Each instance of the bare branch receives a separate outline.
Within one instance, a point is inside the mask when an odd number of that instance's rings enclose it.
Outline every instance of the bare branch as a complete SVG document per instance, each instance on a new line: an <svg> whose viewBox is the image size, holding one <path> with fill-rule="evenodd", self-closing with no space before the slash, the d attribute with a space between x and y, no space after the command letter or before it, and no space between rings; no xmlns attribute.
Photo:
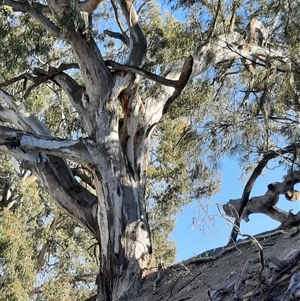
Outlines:
<svg viewBox="0 0 300 301"><path fill-rule="evenodd" d="M106 65L117 71L133 72L142 76L145 78L149 79L165 86L173 87L173 88L182 90L186 83L185 81L187 81L191 73L193 63L193 59L190 55L186 60L182 68L182 72L179 79L177 80L171 80L155 74L138 67L127 65L123 65L118 63L114 61L109 60L105 61Z"/></svg>
<svg viewBox="0 0 300 301"><path fill-rule="evenodd" d="M5 145L9 146L13 150L18 148L25 152L28 151L38 153L42 153L49 154L71 160L83 165L87 165L93 161L89 154L87 150L87 143L83 140L78 141L58 138L50 136L45 136L39 135L32 133L27 133L23 131L10 128L4 126L0 126L0 145Z"/></svg>
<svg viewBox="0 0 300 301"><path fill-rule="evenodd" d="M78 69L78 64L74 63L70 63L72 64L62 64L57 68L51 67L50 66L48 71L39 68L35 68L33 71L34 76L28 73L25 73L2 83L0 83L0 88L3 87L8 86L16 82L24 79L25 80L29 80L33 82L34 84L29 87L26 91L24 95L25 100L26 99L34 88L38 87L41 84L51 79L56 75L61 73L66 70L71 69Z"/></svg>
<svg viewBox="0 0 300 301"><path fill-rule="evenodd" d="M108 36L113 37L111 38L117 39L121 41L126 45L128 45L128 37L126 38L123 36L125 35L117 32L115 32L108 30L104 30L104 32L103 33Z"/></svg>
<svg viewBox="0 0 300 301"><path fill-rule="evenodd" d="M234 227L233 228L230 236L229 243L236 241L240 224L242 218L248 221L249 214L254 213L263 213L282 223L286 222L288 217L288 213L277 208L275 206L278 201L279 194L283 194L291 198L295 198L299 195L295 194L290 195L291 190L293 190L293 186L300 180L300 176L298 173L294 173L288 177L286 177L284 181L280 183L273 183L268 185L268 190L264 196L260 197L254 197L249 202L249 196L256 180L259 176L270 160L287 153L295 152L296 145L293 144L277 151L272 151L265 155L255 168L246 185L243 192L242 198L237 200L232 200L223 206L226 213L235 217Z"/></svg>
<svg viewBox="0 0 300 301"><path fill-rule="evenodd" d="M131 0L118 0L119 3L128 25L130 33L130 52L129 57L126 63L130 65L140 66L142 63L146 54L147 48L147 42L141 27L140 26L138 20L138 16L134 8L134 6Z"/></svg>
<svg viewBox="0 0 300 301"><path fill-rule="evenodd" d="M152 1L150 0L144 0L144 1L137 10L137 11L138 16L144 6L148 3Z"/></svg>
<svg viewBox="0 0 300 301"><path fill-rule="evenodd" d="M114 12L116 21L118 25L119 29L120 29L122 34L119 34L123 36L124 41L125 45L129 46L129 38L124 30L120 20L117 8L113 0L111 0L111 2Z"/></svg>
<svg viewBox="0 0 300 301"><path fill-rule="evenodd" d="M191 56L189 56L184 63L183 68L182 66L182 71L178 80L178 84L175 89L175 90L170 98L168 99L163 108L163 112L161 113L165 114L168 110L170 106L176 98L180 95L182 90L183 90L187 83L192 73L193 65L193 57Z"/></svg>

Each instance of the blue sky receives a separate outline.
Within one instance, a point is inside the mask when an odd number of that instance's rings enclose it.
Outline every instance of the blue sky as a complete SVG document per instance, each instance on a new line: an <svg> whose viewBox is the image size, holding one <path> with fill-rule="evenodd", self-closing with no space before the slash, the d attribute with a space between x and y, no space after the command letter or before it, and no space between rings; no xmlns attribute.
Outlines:
<svg viewBox="0 0 300 301"><path fill-rule="evenodd" d="M207 203L208 207L208 214L207 219L212 219L214 226L208 222L206 226L200 222L198 226L193 227L193 220L197 219L203 212L197 201L195 201L184 208L183 213L178 215L175 230L171 233L171 238L175 240L177 247L177 254L176 259L180 261L199 254L207 250L227 244L232 227L219 213L216 204L222 205L230 199L236 199L241 197L243 192L244 186L250 175L244 175L236 162L225 159L223 163L223 182L220 193L211 198ZM280 224L263 214L252 214L248 223L242 222L240 231L244 234L254 235L265 231L277 228ZM285 174L284 170L278 168L274 170L264 170L262 175L257 180L252 190L250 197L263 195L267 190L267 185L274 182L281 182ZM277 206L281 209L288 211L292 209L295 214L300 210L300 202L288 202L282 195ZM166 10L170 10L170 7L164 1L158 0L161 5L161 10L162 14ZM184 18L184 12L177 11L172 13L177 19L182 21ZM244 183L241 180L242 176Z"/></svg>
<svg viewBox="0 0 300 301"><path fill-rule="evenodd" d="M221 192L213 197L208 201L209 215L214 220L214 225L209 228L204 226L201 230L201 224L197 227L192 227L193 220L199 213L200 207L196 201L185 207L182 214L178 215L176 227L170 237L176 241L177 249L177 254L176 259L179 261L184 260L210 249L221 246L226 245L232 228L228 223L218 212L216 204L224 204L230 199L241 198L245 183L250 175L243 176L245 182L241 182L242 171L234 161L224 160L223 169L223 183L221 188ZM242 222L240 231L244 234L257 234L269 230L277 228L280 224L267 216L262 214L251 214L249 223ZM265 170L261 177L258 178L254 186L250 197L262 195L267 191L267 185L273 182L280 182L285 174L280 168L273 170ZM292 209L295 214L300 210L300 202L288 202L282 195L277 206L281 209L288 211Z"/></svg>

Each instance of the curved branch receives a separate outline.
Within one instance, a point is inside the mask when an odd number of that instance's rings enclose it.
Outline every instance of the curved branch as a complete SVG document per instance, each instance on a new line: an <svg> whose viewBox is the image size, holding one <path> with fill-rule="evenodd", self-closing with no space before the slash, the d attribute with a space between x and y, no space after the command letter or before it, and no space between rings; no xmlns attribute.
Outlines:
<svg viewBox="0 0 300 301"><path fill-rule="evenodd" d="M131 0L118 0L119 3L127 23L130 33L130 53L127 62L130 65L140 66L142 63L146 54L147 48L147 41L144 34L142 29L138 21L138 16L134 8L134 6Z"/></svg>
<svg viewBox="0 0 300 301"><path fill-rule="evenodd" d="M173 88L182 90L190 76L192 71L193 61L193 60L192 56L189 56L186 60L182 68L180 78L177 80L172 80L155 74L138 67L129 65L123 65L111 60L107 60L105 61L106 65L117 71L121 71L130 72L141 75L145 78L149 79L165 86L173 87Z"/></svg>
<svg viewBox="0 0 300 301"><path fill-rule="evenodd" d="M41 84L51 79L56 75L61 73L66 70L73 69L77 69L79 68L77 63L72 63L70 64L62 64L57 68L51 67L50 66L48 71L38 68L33 69L33 75L29 74L30 73L25 73L2 83L0 83L0 88L3 87L8 86L18 81L23 80L29 80L34 83L25 91L24 98L26 99L34 88L38 87Z"/></svg>
<svg viewBox="0 0 300 301"><path fill-rule="evenodd" d="M125 34L117 33L119 32L115 32L108 30L104 30L104 32L103 33L108 36L113 37L111 38L117 39L121 41L126 45L128 45L128 38L126 35L126 39L124 35Z"/></svg>
<svg viewBox="0 0 300 301"><path fill-rule="evenodd" d="M246 212L247 210L250 212L255 212L255 211L247 209L247 203L248 205L249 197L255 182L259 176L270 160L288 153L294 152L296 148L295 144L291 145L277 151L272 151L265 155L255 168L245 186L242 197L239 202L241 202L237 210L237 216L235 219L233 228L230 236L229 243L235 242L237 238L239 230L241 220L245 214L246 221L248 219L248 215ZM276 198L280 194L286 194L287 188L286 186L275 189L273 186L271 190L269 184L269 187L269 192L276 193ZM270 206L270 202L268 202L269 208ZM266 198L267 202L270 199ZM272 207L276 204L271 204ZM290 182L289 187L290 189ZM282 220L279 221L282 222Z"/></svg>
<svg viewBox="0 0 300 301"><path fill-rule="evenodd" d="M13 10L21 12L26 12L30 14L38 23L54 36L59 39L63 39L63 34L59 28L46 17L29 2L19 2L11 0L0 0L0 6L4 6L5 5L11 7Z"/></svg>
<svg viewBox="0 0 300 301"><path fill-rule="evenodd" d="M176 98L180 95L182 90L183 90L187 83L192 73L193 65L193 57L191 56L189 56L186 60L182 68L182 71L178 80L178 84L175 89L175 90L172 95L167 101L164 106L162 114L165 114L168 110L170 106Z"/></svg>

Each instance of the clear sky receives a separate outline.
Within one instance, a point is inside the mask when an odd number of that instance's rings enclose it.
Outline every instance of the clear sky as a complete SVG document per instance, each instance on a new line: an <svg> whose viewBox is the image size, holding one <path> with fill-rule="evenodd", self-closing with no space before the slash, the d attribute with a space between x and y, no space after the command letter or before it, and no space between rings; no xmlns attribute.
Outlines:
<svg viewBox="0 0 300 301"><path fill-rule="evenodd" d="M176 241L177 249L177 254L176 259L179 261L184 260L201 253L204 251L227 244L232 227L218 212L216 203L221 205L225 203L230 199L240 198L243 192L244 186L246 182L241 182L242 171L234 161L225 160L223 166L223 182L221 192L213 197L208 202L209 217L213 219L214 225L201 229L201 224L197 227L192 228L193 218L199 216L199 210L203 215L203 211L196 201L185 207L183 214L178 215L176 227L170 237ZM273 220L267 216L262 214L251 214L249 223L242 222L240 231L244 234L257 234L265 231L274 229L278 227L279 223ZM262 176L258 178L254 186L250 197L263 195L267 190L267 185L274 182L281 182L285 173L279 169L272 170L265 170ZM300 210L300 202L288 202L282 195L277 205L281 209L288 211L292 209L295 214ZM244 181L247 181L250 175L244 175Z"/></svg>

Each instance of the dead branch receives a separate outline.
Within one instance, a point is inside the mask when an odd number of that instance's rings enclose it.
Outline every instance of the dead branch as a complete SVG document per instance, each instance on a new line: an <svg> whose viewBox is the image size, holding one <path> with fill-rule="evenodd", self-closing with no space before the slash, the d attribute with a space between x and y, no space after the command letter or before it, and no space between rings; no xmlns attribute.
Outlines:
<svg viewBox="0 0 300 301"><path fill-rule="evenodd" d="M275 215L282 223L282 212L276 209L274 202L271 204L269 203L265 206L256 209L252 208L251 209L247 208L248 203L250 194L255 183L257 179L270 160L288 153L294 152L297 146L293 144L277 151L271 151L265 155L263 157L254 170L245 186L242 197L240 200L240 206L236 208L238 212L238 216L233 216L235 217L234 226L231 233L230 237L229 242L236 241L238 234L237 230L240 226L241 219L244 218L246 221L250 220L248 218L249 214L256 212L266 213L267 211L274 219ZM269 194L274 194L273 200L277 200L280 192L274 189L274 184L269 184L272 186L268 186L268 190ZM231 210L226 204L222 207L227 214L231 215ZM269 197L265 199L269 202ZM253 201L253 205L256 205ZM284 215L283 219L285 219Z"/></svg>

